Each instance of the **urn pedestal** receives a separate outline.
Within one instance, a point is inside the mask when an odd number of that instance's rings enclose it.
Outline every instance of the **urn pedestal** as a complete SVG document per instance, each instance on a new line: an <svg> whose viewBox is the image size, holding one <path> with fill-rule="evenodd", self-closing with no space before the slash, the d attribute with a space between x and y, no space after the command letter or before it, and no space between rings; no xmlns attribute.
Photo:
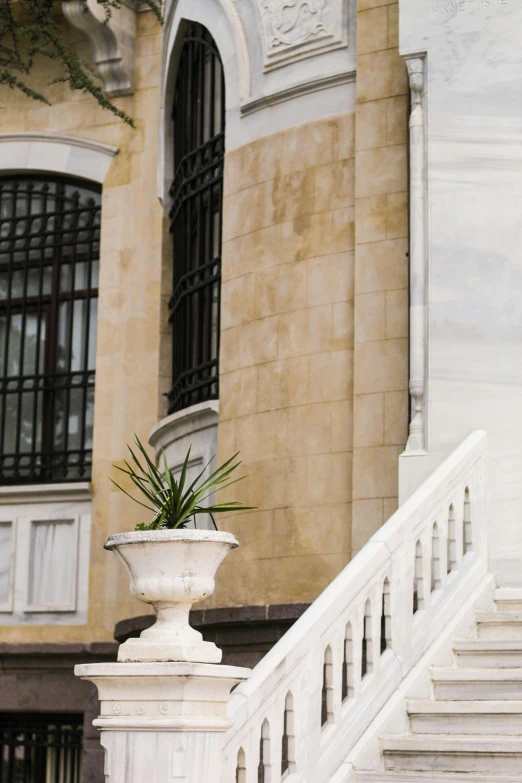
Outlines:
<svg viewBox="0 0 522 783"><path fill-rule="evenodd" d="M227 705L231 689L250 675L250 669L218 665L223 654L214 644L204 642L200 633L190 627L188 621L191 605L213 593L216 570L228 552L239 544L231 534L205 530L166 530L125 533L110 537L104 547L113 551L124 565L130 577L130 590L135 597L153 606L157 616L156 623L137 639L130 639L120 647L117 663L77 665L75 675L95 683L101 704L101 714L94 724L101 732L101 743L105 750L105 781L110 783L216 783L220 777L224 734L231 724L227 716Z"/></svg>

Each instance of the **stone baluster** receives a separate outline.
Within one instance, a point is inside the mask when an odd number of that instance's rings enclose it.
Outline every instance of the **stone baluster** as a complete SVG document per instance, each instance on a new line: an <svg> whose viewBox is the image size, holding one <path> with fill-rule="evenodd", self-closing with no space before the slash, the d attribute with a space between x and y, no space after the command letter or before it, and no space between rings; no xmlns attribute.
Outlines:
<svg viewBox="0 0 522 783"><path fill-rule="evenodd" d="M427 336L426 313L426 266L425 191L425 115L423 103L425 76L425 60L419 57L407 59L407 65L412 98L412 108L409 125L410 131L410 377L409 386L411 398L411 418L408 441L406 451L426 451L426 348Z"/></svg>

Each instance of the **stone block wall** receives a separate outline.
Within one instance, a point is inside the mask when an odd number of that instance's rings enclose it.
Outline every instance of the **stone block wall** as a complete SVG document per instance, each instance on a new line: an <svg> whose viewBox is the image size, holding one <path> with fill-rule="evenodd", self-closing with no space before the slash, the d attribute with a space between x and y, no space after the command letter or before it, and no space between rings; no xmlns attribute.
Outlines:
<svg viewBox="0 0 522 783"><path fill-rule="evenodd" d="M225 162L220 380L219 461L240 450L246 480L230 493L256 510L221 519L219 524L237 535L242 544L223 564L209 608L312 602L396 508L398 457L406 442L408 413L407 119L408 101L405 67L397 52L397 2L358 0L357 109L279 132L227 152ZM135 94L115 101L136 119L136 131L97 107L93 99L72 93L61 83L48 88L54 106L43 106L9 91L1 94L8 111L0 112L0 132L25 130L68 133L113 144L120 148L104 183L96 390L89 625L83 626L38 626L1 629L4 641L86 641L111 639L115 622L143 613L143 606L130 599L126 575L102 545L109 534L134 527L142 512L108 482L112 463L122 460L135 431L145 441L153 425L166 413L162 393L169 388L171 335L166 313L171 284L172 251L167 222L157 196L157 163L161 30L151 13L137 16ZM88 57L88 45L82 34L64 25L64 34ZM47 64L39 73L34 87L43 89L53 72Z"/></svg>
<svg viewBox="0 0 522 783"><path fill-rule="evenodd" d="M89 625L41 625L4 627L1 631L2 641L53 642L111 640L116 620L141 613L140 604L131 599L123 570L102 546L109 534L131 528L142 519L141 510L110 484L108 476L117 474L110 465L126 457L126 447L136 432L144 442L158 417L160 320L163 211L157 197L157 163L161 28L151 13L137 14L136 59L136 88L133 95L114 99L115 103L133 117L137 129L128 127L110 113L101 109L91 97L72 92L63 84L47 85L56 73L49 61L40 61L30 84L50 97L53 106L40 105L33 100L5 88L1 92L0 133L26 131L71 134L115 145L119 151L112 163L103 186L94 432L92 524L90 571ZM89 45L83 34L63 22L63 35L87 60L90 56Z"/></svg>
<svg viewBox="0 0 522 783"><path fill-rule="evenodd" d="M228 153L225 161L220 410L218 449L221 460L240 450L246 480L235 488L238 499L258 510L222 519L222 525L237 535L243 545L229 556L221 568L212 605L271 604L313 600L349 560L351 515L353 336L354 190L354 115L349 113L273 135Z"/></svg>

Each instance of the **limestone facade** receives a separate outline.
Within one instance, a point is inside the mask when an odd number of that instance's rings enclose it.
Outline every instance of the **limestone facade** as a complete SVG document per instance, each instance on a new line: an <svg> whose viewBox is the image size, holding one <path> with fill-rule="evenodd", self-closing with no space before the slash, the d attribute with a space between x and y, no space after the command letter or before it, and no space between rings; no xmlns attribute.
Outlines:
<svg viewBox="0 0 522 783"><path fill-rule="evenodd" d="M38 70L33 86L46 90L54 105L48 107L3 90L0 134L62 133L112 145L118 149L103 182L99 303L87 623L5 625L1 638L7 642L87 642L111 640L115 623L143 612L129 597L125 574L102 544L110 534L132 529L143 513L108 482L135 432L143 441L166 414L165 392L170 384L171 330L167 322L172 270L172 241L168 229L169 142L171 138L169 98L176 61L175 39L184 16L206 25L214 37L224 64L227 99L222 261L218 458L221 462L239 450L247 479L237 487L236 498L257 509L219 520L242 545L221 568L215 593L206 608L282 605L311 602L396 508L398 457L406 444L408 419L407 366L408 304L407 136L408 102L406 68L397 50L397 3L372 0L331 4L341 13L344 33L330 46L294 38L286 56L273 59L260 36L252 3L238 3L239 25L225 2L167 4L163 30L150 12L136 13L134 91L113 100L135 119L135 131L63 85L46 86L53 72L47 65ZM64 35L88 58L90 53L87 37L63 21Z"/></svg>

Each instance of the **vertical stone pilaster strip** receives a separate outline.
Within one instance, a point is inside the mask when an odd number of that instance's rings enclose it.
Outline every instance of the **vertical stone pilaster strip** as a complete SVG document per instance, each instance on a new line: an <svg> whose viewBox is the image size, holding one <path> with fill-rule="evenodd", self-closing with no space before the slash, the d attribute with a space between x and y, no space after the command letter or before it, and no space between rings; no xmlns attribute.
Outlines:
<svg viewBox="0 0 522 783"><path fill-rule="evenodd" d="M426 178L425 151L425 113L424 108L425 60L421 57L406 59L412 99L412 107L409 124L410 140L410 373L409 387L411 398L411 418L406 452L425 451L427 447L426 416L426 356L427 334L426 303L426 221L425 200Z"/></svg>

